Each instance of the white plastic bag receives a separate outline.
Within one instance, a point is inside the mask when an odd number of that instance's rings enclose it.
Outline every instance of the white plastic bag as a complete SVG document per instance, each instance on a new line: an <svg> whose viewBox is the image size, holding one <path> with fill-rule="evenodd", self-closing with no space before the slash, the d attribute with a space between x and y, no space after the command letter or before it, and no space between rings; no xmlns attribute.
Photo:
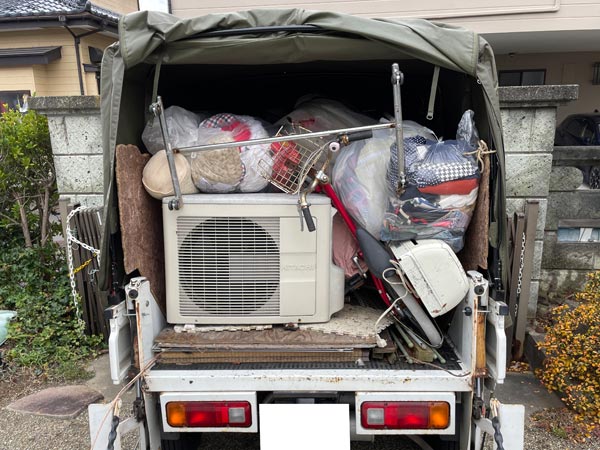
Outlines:
<svg viewBox="0 0 600 450"><path fill-rule="evenodd" d="M191 146L197 144L197 131L199 123L205 117L194 113L178 106L169 106L164 112L167 127L173 148L179 148ZM153 154L165 148L158 119L154 117L147 122L142 134L142 140L148 151Z"/></svg>
<svg viewBox="0 0 600 450"><path fill-rule="evenodd" d="M280 126L290 122L299 125L308 130L315 132L375 124L377 121L367 116L353 111L340 102L330 99L305 97L299 100L296 104L295 109L277 122Z"/></svg>
<svg viewBox="0 0 600 450"><path fill-rule="evenodd" d="M396 137L395 130L375 130L371 139L354 142L342 149L335 163L332 176L334 189L342 202L355 221L375 237L379 239L384 216L388 200L388 191L386 175L390 159L390 146L395 143ZM434 132L412 121L403 121L403 130L405 139L423 135L435 139Z"/></svg>
<svg viewBox="0 0 600 450"><path fill-rule="evenodd" d="M380 233L387 200L388 193L385 176L389 159L389 148L395 137L394 132L389 130L375 130L373 138L363 141L357 141L344 148L339 154L333 169L333 187L346 209L356 222L378 239Z"/></svg>

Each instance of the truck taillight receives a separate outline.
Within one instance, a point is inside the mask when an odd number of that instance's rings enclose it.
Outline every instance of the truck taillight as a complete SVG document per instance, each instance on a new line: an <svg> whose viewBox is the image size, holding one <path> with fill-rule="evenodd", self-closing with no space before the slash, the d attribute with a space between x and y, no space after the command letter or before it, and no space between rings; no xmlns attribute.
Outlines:
<svg viewBox="0 0 600 450"><path fill-rule="evenodd" d="M243 428L248 427L252 424L251 409L250 403L246 401L175 401L166 403L166 415L167 423L172 427L203 428L226 427L238 427Z"/></svg>
<svg viewBox="0 0 600 450"><path fill-rule="evenodd" d="M449 403L441 401L399 401L395 402L375 401L362 403L361 408L361 423L364 429L444 429L448 427L450 423L450 407Z"/></svg>

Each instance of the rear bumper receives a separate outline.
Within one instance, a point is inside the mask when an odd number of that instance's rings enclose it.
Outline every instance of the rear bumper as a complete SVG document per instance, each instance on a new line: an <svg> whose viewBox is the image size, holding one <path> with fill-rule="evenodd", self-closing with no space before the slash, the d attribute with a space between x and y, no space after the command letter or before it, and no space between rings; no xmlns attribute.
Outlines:
<svg viewBox="0 0 600 450"><path fill-rule="evenodd" d="M145 376L146 387L149 392L192 392L196 391L209 392L238 391L286 391L290 392L325 391L349 392L364 391L395 392L472 392L471 377L467 370L373 370L365 369L295 370L194 370L190 369L170 370L151 369Z"/></svg>

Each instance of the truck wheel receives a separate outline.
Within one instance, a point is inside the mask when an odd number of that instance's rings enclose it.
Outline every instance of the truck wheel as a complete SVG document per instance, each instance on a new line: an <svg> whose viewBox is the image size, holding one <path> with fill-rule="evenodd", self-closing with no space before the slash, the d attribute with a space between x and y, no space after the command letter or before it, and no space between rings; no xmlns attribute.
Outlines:
<svg viewBox="0 0 600 450"><path fill-rule="evenodd" d="M201 433L195 433L191 434L187 433L181 433L180 438L175 440L161 439L161 450L198 450L200 445L201 437Z"/></svg>

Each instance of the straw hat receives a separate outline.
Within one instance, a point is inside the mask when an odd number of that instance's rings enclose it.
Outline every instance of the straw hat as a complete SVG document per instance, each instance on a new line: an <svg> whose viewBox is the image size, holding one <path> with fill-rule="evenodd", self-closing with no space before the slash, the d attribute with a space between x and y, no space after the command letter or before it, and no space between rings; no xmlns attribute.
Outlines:
<svg viewBox="0 0 600 450"><path fill-rule="evenodd" d="M147 192L154 198L161 199L164 197L174 195L174 190L167 158L165 150L161 150L152 156L152 157L144 167L142 181ZM182 194L193 194L198 192L192 180L190 165L186 157L177 152L174 156L176 170Z"/></svg>

